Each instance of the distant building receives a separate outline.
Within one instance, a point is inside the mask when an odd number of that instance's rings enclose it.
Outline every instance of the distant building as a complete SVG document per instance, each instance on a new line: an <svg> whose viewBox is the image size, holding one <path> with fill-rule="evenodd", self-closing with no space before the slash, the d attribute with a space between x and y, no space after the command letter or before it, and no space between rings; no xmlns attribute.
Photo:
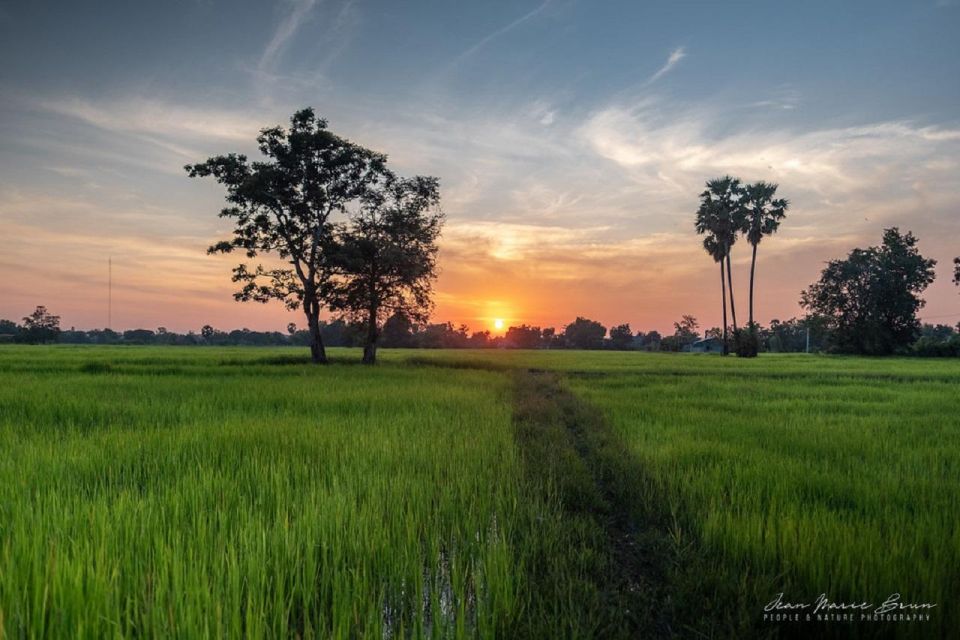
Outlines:
<svg viewBox="0 0 960 640"><path fill-rule="evenodd" d="M714 337L698 340L690 345L690 352L699 353L722 353L723 347L723 343L721 339Z"/></svg>

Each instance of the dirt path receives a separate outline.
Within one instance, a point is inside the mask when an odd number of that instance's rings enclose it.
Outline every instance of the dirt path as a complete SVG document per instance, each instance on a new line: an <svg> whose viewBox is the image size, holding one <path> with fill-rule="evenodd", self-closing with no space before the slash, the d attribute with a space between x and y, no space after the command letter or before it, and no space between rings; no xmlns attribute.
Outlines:
<svg viewBox="0 0 960 640"><path fill-rule="evenodd" d="M644 471L628 452L626 445L616 436L599 411L567 390L557 374L539 371L514 372L514 430L528 482L547 499L559 499L569 536L567 556L581 559L574 574L555 575L548 569L537 575L536 592L543 601L536 603L547 613L551 607L567 606L564 615L570 615L569 606L585 608L583 620L597 638L649 638L674 637L666 577L671 554L667 528L661 516L662 504L650 505L649 485L644 493ZM573 583L566 586L573 596L553 603L546 600L557 596L550 582Z"/></svg>

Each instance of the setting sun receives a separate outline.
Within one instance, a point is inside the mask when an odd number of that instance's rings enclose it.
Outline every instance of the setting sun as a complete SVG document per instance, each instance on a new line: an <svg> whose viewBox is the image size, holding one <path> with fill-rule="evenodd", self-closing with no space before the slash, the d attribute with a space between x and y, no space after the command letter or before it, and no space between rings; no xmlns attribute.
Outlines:
<svg viewBox="0 0 960 640"><path fill-rule="evenodd" d="M494 320L493 325L496 330L502 330L504 327L504 320L499 318L495 319Z"/></svg>

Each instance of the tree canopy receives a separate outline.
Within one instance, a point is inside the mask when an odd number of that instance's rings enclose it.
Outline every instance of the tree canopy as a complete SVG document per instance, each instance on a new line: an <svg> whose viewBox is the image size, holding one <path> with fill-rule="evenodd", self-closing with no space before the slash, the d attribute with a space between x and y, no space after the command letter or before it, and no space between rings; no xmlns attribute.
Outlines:
<svg viewBox="0 0 960 640"><path fill-rule="evenodd" d="M46 307L41 305L37 307L31 314L23 318L23 329L20 338L23 342L35 344L41 344L56 341L60 333L60 317L49 313Z"/></svg>
<svg viewBox="0 0 960 640"><path fill-rule="evenodd" d="M916 313L925 303L919 296L933 280L936 261L924 258L916 247L917 239L912 233L901 234L895 227L885 230L881 246L852 250L846 259L830 261L822 272L819 280L802 293L801 303L810 313L823 318L829 326L831 346L835 351L875 355L887 355L903 350L917 338L921 327Z"/></svg>
<svg viewBox="0 0 960 640"><path fill-rule="evenodd" d="M385 179L367 191L358 210L351 215L348 223L338 228L334 238L337 246L329 292L330 308L348 319L364 323L367 329L363 360L367 363L375 362L380 329L388 317L399 314L414 322L426 322L432 308L432 283L436 275L437 242L444 218L439 208L439 183L436 178L419 176L409 179L403 179L385 171Z"/></svg>
<svg viewBox="0 0 960 640"><path fill-rule="evenodd" d="M577 317L574 322L567 325L564 330L563 334L566 341L571 347L578 349L597 349L602 347L604 338L606 334L606 327L598 322L582 317Z"/></svg>
<svg viewBox="0 0 960 640"><path fill-rule="evenodd" d="M251 162L242 154L221 155L184 168L190 177L212 177L226 188L228 206L222 209L220 217L233 220L235 226L232 237L210 246L209 253L231 253L240 249L249 260L270 254L282 260L279 266L238 264L233 271L233 281L242 286L234 295L238 301L267 302L274 299L282 301L288 309L303 308L311 336L311 354L315 362L326 362L326 357L319 326L319 315L327 296L330 279L333 231L332 214L347 212L350 205L368 196L371 189L385 178L385 156L352 143L330 132L326 122L307 107L292 116L289 129L274 127L262 130L257 139L259 150L266 160Z"/></svg>

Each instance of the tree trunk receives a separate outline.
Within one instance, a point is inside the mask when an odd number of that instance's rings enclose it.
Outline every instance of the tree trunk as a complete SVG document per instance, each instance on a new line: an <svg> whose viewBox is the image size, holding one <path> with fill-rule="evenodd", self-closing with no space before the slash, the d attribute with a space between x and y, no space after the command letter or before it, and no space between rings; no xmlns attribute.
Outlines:
<svg viewBox="0 0 960 640"><path fill-rule="evenodd" d="M749 293L749 322L748 326L750 343L747 355L751 357L755 357L759 350L758 337L754 320L754 291L755 269L757 250L757 244L752 244L752 254L750 274Z"/></svg>
<svg viewBox="0 0 960 640"><path fill-rule="evenodd" d="M377 320L378 310L372 307L369 311L367 326L367 334L363 352L363 356L362 360L363 364L376 364L376 359L377 343L379 335Z"/></svg>
<svg viewBox="0 0 960 640"><path fill-rule="evenodd" d="M728 290L729 290L730 307L735 338L738 331L738 327L735 306L734 292L732 282L732 271L729 248L728 248L726 257Z"/></svg>
<svg viewBox="0 0 960 640"><path fill-rule="evenodd" d="M722 306L723 312L722 319L723 323L722 330L722 338L723 342L722 347L722 355L729 355L728 340L727 304L726 286L723 260L719 260L721 283L722 295Z"/></svg>
<svg viewBox="0 0 960 640"><path fill-rule="evenodd" d="M752 256L750 273L749 294L749 324L752 330L754 322L754 287L755 269L757 250L757 246L755 243L752 247Z"/></svg>
<svg viewBox="0 0 960 640"><path fill-rule="evenodd" d="M323 343L319 319L319 303L315 301L304 301L304 310L308 324L310 336L310 343L311 359L314 364L327 364L328 360Z"/></svg>

